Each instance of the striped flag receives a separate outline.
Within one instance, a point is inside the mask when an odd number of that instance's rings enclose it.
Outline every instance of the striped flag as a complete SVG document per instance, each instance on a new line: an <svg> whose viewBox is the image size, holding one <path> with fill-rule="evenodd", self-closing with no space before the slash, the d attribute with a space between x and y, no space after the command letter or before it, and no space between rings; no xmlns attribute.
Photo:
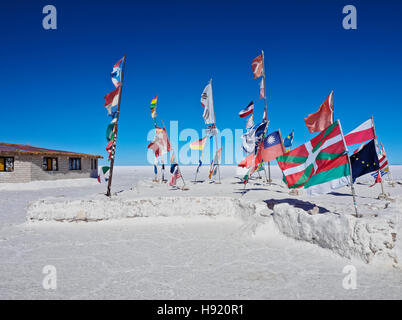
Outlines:
<svg viewBox="0 0 402 320"><path fill-rule="evenodd" d="M120 88L118 88L109 93L104 97L105 101L104 105L108 112L108 115L113 117L114 118L116 114L117 110L118 101L119 101L120 92Z"/></svg>
<svg viewBox="0 0 402 320"><path fill-rule="evenodd" d="M350 183L350 170L348 157L346 154L346 147L344 140L340 123L338 120L324 130L310 141L277 158L278 164L283 173L284 179L289 188L299 188L304 187L309 195L317 195L331 192L333 190L346 185Z"/></svg>
<svg viewBox="0 0 402 320"><path fill-rule="evenodd" d="M246 108L240 111L239 114L239 115L241 118L246 117L252 113L254 108L254 106L253 101L251 101Z"/></svg>
<svg viewBox="0 0 402 320"><path fill-rule="evenodd" d="M169 186L176 186L177 182L177 178L178 180L181 176L181 173L179 168L177 165L173 174L169 183Z"/></svg>
<svg viewBox="0 0 402 320"><path fill-rule="evenodd" d="M150 107L151 111L151 116L154 120L155 119L157 115L156 113L157 97L156 95L151 101Z"/></svg>
<svg viewBox="0 0 402 320"><path fill-rule="evenodd" d="M345 141L347 146L360 143L364 142L368 140L374 139L374 131L372 119L369 119L350 132L346 135L345 136Z"/></svg>
<svg viewBox="0 0 402 320"><path fill-rule="evenodd" d="M203 150L205 146L207 138L207 136L206 136L203 138L198 140L191 143L190 144L190 149L193 150Z"/></svg>

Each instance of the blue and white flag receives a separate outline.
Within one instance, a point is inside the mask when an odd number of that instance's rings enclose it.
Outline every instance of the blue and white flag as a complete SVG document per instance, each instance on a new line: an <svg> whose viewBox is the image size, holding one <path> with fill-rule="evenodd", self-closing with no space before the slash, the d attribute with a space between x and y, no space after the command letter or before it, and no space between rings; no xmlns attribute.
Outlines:
<svg viewBox="0 0 402 320"><path fill-rule="evenodd" d="M123 56L113 67L113 69L111 73L111 79L115 87L118 88L121 84L121 78L122 66L124 58Z"/></svg>
<svg viewBox="0 0 402 320"><path fill-rule="evenodd" d="M242 136L242 150L246 153L251 153L255 152L256 148L256 145L261 141L265 131L267 124L267 122L262 122L261 124L255 125L251 128L244 134Z"/></svg>
<svg viewBox="0 0 402 320"><path fill-rule="evenodd" d="M294 136L294 130L292 130L292 132L287 136L286 137L284 141L284 147L287 148L291 148L293 142Z"/></svg>

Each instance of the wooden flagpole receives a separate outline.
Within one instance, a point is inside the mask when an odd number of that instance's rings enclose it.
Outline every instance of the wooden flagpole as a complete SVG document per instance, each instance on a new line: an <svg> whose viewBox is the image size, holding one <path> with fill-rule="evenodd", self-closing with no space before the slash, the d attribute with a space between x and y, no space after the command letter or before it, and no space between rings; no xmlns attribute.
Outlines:
<svg viewBox="0 0 402 320"><path fill-rule="evenodd" d="M380 176L381 182L381 195L380 193L379 198L384 198L384 200L387 196L384 190L383 180L381 176L381 171L382 170L378 169L378 175ZM376 140L377 144L375 144L376 151L377 151L378 143L375 127L374 123L373 116L371 116L372 126L373 126L374 138Z"/></svg>
<svg viewBox="0 0 402 320"><path fill-rule="evenodd" d="M266 86L266 82L265 67L265 63L264 52L265 51L261 50L262 58L263 70L263 74L264 92L264 100L265 104L264 113L266 118L265 119L267 122L266 132L268 132L268 126L269 124L267 120L268 120L267 113L267 105ZM271 175L270 165L270 161L268 161L268 183L270 183L272 182ZM265 172L265 169L264 170Z"/></svg>
<svg viewBox="0 0 402 320"><path fill-rule="evenodd" d="M123 62L122 69L120 86L118 104L116 114L116 118L115 131L113 143L111 153L110 171L108 183L106 196L110 197L111 195L111 187L112 183L113 173L114 164L116 147L119 118L121 100L123 83L124 78L124 74L126 59L126 54L124 54L123 58Z"/></svg>

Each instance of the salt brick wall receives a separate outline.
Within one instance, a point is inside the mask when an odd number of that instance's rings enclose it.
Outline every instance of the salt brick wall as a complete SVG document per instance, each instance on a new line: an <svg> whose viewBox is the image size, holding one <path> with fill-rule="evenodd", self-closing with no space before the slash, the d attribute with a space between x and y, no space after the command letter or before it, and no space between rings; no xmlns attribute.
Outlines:
<svg viewBox="0 0 402 320"><path fill-rule="evenodd" d="M58 171L46 171L42 169L43 160L43 156L35 155L14 155L14 172L0 172L0 183L16 183L27 182L37 180L48 180L67 179L82 178L97 177L97 170L91 170L91 158L81 158L81 170L69 170L69 157L63 156L58 156Z"/></svg>
<svg viewBox="0 0 402 320"><path fill-rule="evenodd" d="M34 156L32 162L32 169L31 180L49 180L66 179L83 178L87 178L91 177L91 162L90 158L81 158L81 170L69 170L69 157L63 156L58 156L58 171L47 171L43 170L42 166L43 162L43 156Z"/></svg>
<svg viewBox="0 0 402 320"><path fill-rule="evenodd" d="M0 183L28 182L31 181L31 166L32 156L24 155L15 155L14 158L14 171L12 172L0 172Z"/></svg>

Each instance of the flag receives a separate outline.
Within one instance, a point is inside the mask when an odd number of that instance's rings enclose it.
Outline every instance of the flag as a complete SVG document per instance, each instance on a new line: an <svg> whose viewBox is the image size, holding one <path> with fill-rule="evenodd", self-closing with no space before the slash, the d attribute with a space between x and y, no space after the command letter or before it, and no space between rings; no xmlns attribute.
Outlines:
<svg viewBox="0 0 402 320"><path fill-rule="evenodd" d="M308 117L304 119L307 127L310 133L323 131L325 129L333 123L333 90L327 98L322 104L317 112L312 114L308 115Z"/></svg>
<svg viewBox="0 0 402 320"><path fill-rule="evenodd" d="M381 175L381 177L382 177L387 174L389 173L388 167L387 170L379 170ZM376 180L377 180L378 172L378 171L371 173L372 177Z"/></svg>
<svg viewBox="0 0 402 320"><path fill-rule="evenodd" d="M249 130L244 134L242 136L242 150L246 153L253 153L255 150L255 145L261 141L265 131L266 130L267 122L261 122L260 124L256 125Z"/></svg>
<svg viewBox="0 0 402 320"><path fill-rule="evenodd" d="M373 187L375 184L383 182L382 181L382 174L380 175L378 174L378 170L376 173L374 184L373 184L368 187ZM381 173L381 170L380 171Z"/></svg>
<svg viewBox="0 0 402 320"><path fill-rule="evenodd" d="M252 60L252 71L254 75L254 79L261 77L263 74L263 59L262 54Z"/></svg>
<svg viewBox="0 0 402 320"><path fill-rule="evenodd" d="M265 90L264 83L264 79L262 78L260 82L260 88L259 99L265 98Z"/></svg>
<svg viewBox="0 0 402 320"><path fill-rule="evenodd" d="M154 120L157 114L156 113L157 97L156 95L151 101L150 107L151 111L151 116Z"/></svg>
<svg viewBox="0 0 402 320"><path fill-rule="evenodd" d="M105 182L108 181L108 175L106 175L109 171L110 167L108 166L100 166L98 169L98 177L97 179L99 183Z"/></svg>
<svg viewBox="0 0 402 320"><path fill-rule="evenodd" d="M252 153L250 154L237 165L240 167L247 168L251 166L251 165L254 160L254 155L255 157L254 153Z"/></svg>
<svg viewBox="0 0 402 320"><path fill-rule="evenodd" d="M178 166L177 165L173 174L169 183L169 186L176 186L177 180L178 179L181 177L181 174Z"/></svg>
<svg viewBox="0 0 402 320"><path fill-rule="evenodd" d="M208 126L207 127L205 131L208 136L212 137L217 135L218 131L215 124L212 124Z"/></svg>
<svg viewBox="0 0 402 320"><path fill-rule="evenodd" d="M217 150L210 167L209 179L216 174L216 168L219 164L221 159L221 155L222 147Z"/></svg>
<svg viewBox="0 0 402 320"><path fill-rule="evenodd" d="M266 137L265 137L263 141L262 154L262 158L264 162L268 162L273 160L284 153L285 151L283 147L282 140L281 136L279 131L274 131L276 132L271 133Z"/></svg>
<svg viewBox="0 0 402 320"><path fill-rule="evenodd" d="M379 155L379 162L380 170L382 170L386 173L385 174L389 172L389 165L385 150L381 142L381 151Z"/></svg>
<svg viewBox="0 0 402 320"><path fill-rule="evenodd" d="M256 155L252 154L250 158L249 169L243 178L243 182L245 185L248 181L249 177L256 171L260 171L261 167L263 170L262 166L263 162L262 157L263 145L263 141L261 141L258 146Z"/></svg>
<svg viewBox="0 0 402 320"><path fill-rule="evenodd" d="M111 160L112 156L112 152L113 142L115 141L111 140L110 140L107 145L106 147L106 151L107 151L109 155L108 160Z"/></svg>
<svg viewBox="0 0 402 320"><path fill-rule="evenodd" d="M177 163L173 163L171 164L170 173L173 174L174 173L175 169L178 165Z"/></svg>
<svg viewBox="0 0 402 320"><path fill-rule="evenodd" d="M292 130L292 132L285 138L284 143L284 147L287 148L291 148L293 142L294 136L294 130Z"/></svg>
<svg viewBox="0 0 402 320"><path fill-rule="evenodd" d="M210 81L203 91L201 97L201 103L204 108L203 117L206 125L207 124L211 124L215 123L214 105L213 101L212 88L212 78Z"/></svg>
<svg viewBox="0 0 402 320"><path fill-rule="evenodd" d="M198 140L191 143L190 144L190 149L193 150L203 150L205 146L207 137L206 135L204 138Z"/></svg>
<svg viewBox="0 0 402 320"><path fill-rule="evenodd" d="M113 119L107 127L106 132L106 137L107 141L113 140L115 136L115 132L117 119L115 118L113 118Z"/></svg>
<svg viewBox="0 0 402 320"><path fill-rule="evenodd" d="M278 164L283 173L284 180L289 188L299 188L304 187L309 195L316 195L330 192L333 190L346 185L350 183L350 170L347 155L345 155L346 147L343 137L342 130L339 120L338 120L312 139L304 144L281 156L277 157Z"/></svg>
<svg viewBox="0 0 402 320"><path fill-rule="evenodd" d="M251 116L247 119L246 128L247 130L253 127L254 125L253 114L251 114Z"/></svg>
<svg viewBox="0 0 402 320"><path fill-rule="evenodd" d="M113 69L111 75L111 79L115 87L118 88L121 84L121 78L122 66L124 58L123 56L113 67Z"/></svg>
<svg viewBox="0 0 402 320"><path fill-rule="evenodd" d="M201 166L202 166L202 162L200 158L199 161L199 163L197 167L196 172L198 173Z"/></svg>
<svg viewBox="0 0 402 320"><path fill-rule="evenodd" d="M361 143L365 141L370 140L375 138L374 133L374 131L372 119L369 119L350 132L346 135L345 134L345 139L346 145L351 145Z"/></svg>
<svg viewBox="0 0 402 320"><path fill-rule="evenodd" d="M104 105L105 107L108 111L108 115L113 117L114 118L116 114L117 110L117 106L119 101L120 89L121 88L118 88L109 93L104 97L105 101Z"/></svg>
<svg viewBox="0 0 402 320"><path fill-rule="evenodd" d="M354 154L350 158L352 169L352 175L353 183L356 179L356 178L368 173L380 170L379 161L374 140L372 140L364 146L360 151Z"/></svg>
<svg viewBox="0 0 402 320"><path fill-rule="evenodd" d="M153 142L152 142L148 145L148 149L152 149L154 151L155 157L158 157L159 155L163 155L171 150L170 144L167 133L165 128L162 129L156 126L155 131L155 137Z"/></svg>
<svg viewBox="0 0 402 320"><path fill-rule="evenodd" d="M241 118L246 117L252 113L253 113L254 106L253 101L251 101L246 108L240 111L239 114L239 115Z"/></svg>
<svg viewBox="0 0 402 320"><path fill-rule="evenodd" d="M171 166L170 171L171 174L173 174L174 170L177 165L174 153L173 151L170 159Z"/></svg>

